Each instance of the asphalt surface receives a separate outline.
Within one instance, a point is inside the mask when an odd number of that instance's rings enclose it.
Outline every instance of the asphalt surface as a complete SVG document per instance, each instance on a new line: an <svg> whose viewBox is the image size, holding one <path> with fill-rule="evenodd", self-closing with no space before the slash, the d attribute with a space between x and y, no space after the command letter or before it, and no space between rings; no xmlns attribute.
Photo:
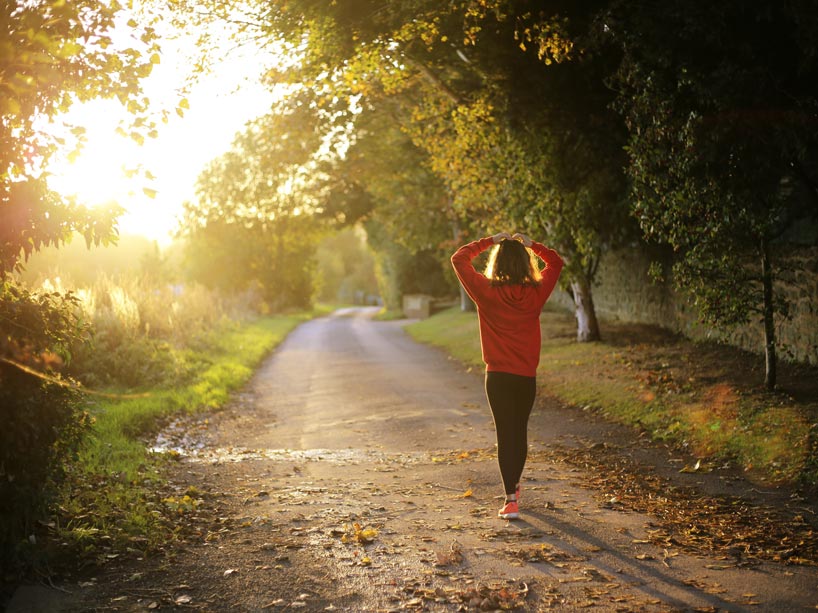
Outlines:
<svg viewBox="0 0 818 613"><path fill-rule="evenodd" d="M211 509L199 536L173 552L172 563L146 560L109 568L81 586L62 586L72 593L46 611L191 609L217 611L315 610L360 611L556 610L563 611L813 611L818 604L818 574L815 568L765 562L748 567L726 563L722 555L699 556L649 544L648 537L658 519L599 501L584 483L582 470L553 460L544 452L552 445L599 445L636 439L635 434L549 400L545 381L530 427L530 460L524 473L520 521L498 520L502 491L495 458L493 426L484 395L482 373L467 369L440 351L413 342L399 323L374 321L375 309L349 309L300 325L265 363L231 408L183 444L176 486L208 493L202 507ZM636 441L642 455L668 468L666 450L644 448Z"/></svg>

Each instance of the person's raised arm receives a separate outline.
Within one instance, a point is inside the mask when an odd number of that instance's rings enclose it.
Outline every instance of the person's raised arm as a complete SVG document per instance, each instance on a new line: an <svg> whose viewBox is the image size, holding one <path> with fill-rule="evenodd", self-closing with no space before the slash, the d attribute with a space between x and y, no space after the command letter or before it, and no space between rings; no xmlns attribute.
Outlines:
<svg viewBox="0 0 818 613"><path fill-rule="evenodd" d="M521 241L525 246L529 248L541 259L545 262L546 266L542 273L542 280L540 286L541 293L547 298L553 290L559 278L564 262L556 251L538 242L534 241L524 234L516 233L513 238Z"/></svg>
<svg viewBox="0 0 818 613"><path fill-rule="evenodd" d="M476 294L480 292L480 288L488 285L488 281L484 275L475 270L471 262L477 256L502 240L512 238L506 231L468 243L460 247L451 257L451 262L458 278L469 296L476 302Z"/></svg>

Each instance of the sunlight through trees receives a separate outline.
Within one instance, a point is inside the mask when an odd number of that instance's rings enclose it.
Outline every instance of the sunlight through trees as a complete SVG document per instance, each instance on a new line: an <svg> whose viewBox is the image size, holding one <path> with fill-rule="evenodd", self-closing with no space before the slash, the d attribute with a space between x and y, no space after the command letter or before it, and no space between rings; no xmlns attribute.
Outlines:
<svg viewBox="0 0 818 613"><path fill-rule="evenodd" d="M40 505L41 482L58 478L90 423L68 374L72 358L118 373L86 381L135 386L164 381L162 373L185 378L198 363L185 352L201 339L175 338L170 322L184 320L178 311L189 307L189 327L216 330L241 310L241 316L310 308L318 295L374 300L399 313L404 294L421 293L445 299L459 291L448 257L457 244L500 231L521 231L554 248L565 258L561 290L571 295L580 343L601 340L594 296L603 260L632 249L659 255L652 269L659 280L684 298L693 318L717 335L745 325L759 332L757 352L765 354L765 387L775 390L781 327L792 314L792 294L784 291L783 280L801 283L799 255L818 246L818 20L812 3L794 0L763 4L739 1L672 0L657 7L629 0L548 1L535 4L515 0L5 0L0 13L0 386L5 420L0 467L28 450L42 460L28 474L21 458L14 459L20 479L2 483L0 515L16 513L7 501L19 494ZM51 251L78 236L87 246L116 244L123 209L114 202L92 207L90 187L71 197L56 191L48 182L49 162L77 157L87 136L64 115L74 104L104 100L121 109L126 119L116 130L129 146L102 146L88 177L76 172L76 184L123 162L148 181L141 191L152 197L157 191L132 151L158 135L174 115L182 120L191 105L185 95L190 82L215 70L223 56L236 47L264 88L260 113L236 132L231 145L201 168L194 192L181 206L173 258L156 249L130 270L130 280L100 283L96 315L84 308L75 288L31 287L20 276L27 260L47 247ZM189 76L180 79L168 108L157 108L145 84L175 34L192 40ZM0 540L18 542L36 515L15 516ZM237 115L212 117L212 125L238 125ZM129 311L127 324L116 320L114 303ZM162 157L161 164L180 170L183 160ZM180 157L198 159L194 141ZM806 295L807 311L814 314L816 295ZM219 304L206 318L201 304ZM25 417L36 411L36 428Z"/></svg>

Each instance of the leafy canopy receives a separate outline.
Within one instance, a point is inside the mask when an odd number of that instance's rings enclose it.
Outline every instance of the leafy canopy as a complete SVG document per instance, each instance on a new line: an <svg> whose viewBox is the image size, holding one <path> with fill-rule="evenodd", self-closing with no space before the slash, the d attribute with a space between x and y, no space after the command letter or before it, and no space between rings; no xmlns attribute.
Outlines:
<svg viewBox="0 0 818 613"><path fill-rule="evenodd" d="M115 235L116 207L93 210L48 191L43 168L58 148L81 147L83 132L81 127L57 126L52 121L74 103L99 98L117 98L132 116L130 135L139 140L156 130L148 116L149 101L140 91L139 84L160 60L156 31L151 25L142 26L132 18L126 21L128 12L117 0L106 3L89 0L3 0L0 15L0 222L0 275L18 268L30 254L44 246L66 242L74 232L81 232L89 243L109 242ZM114 38L114 27L128 35Z"/></svg>

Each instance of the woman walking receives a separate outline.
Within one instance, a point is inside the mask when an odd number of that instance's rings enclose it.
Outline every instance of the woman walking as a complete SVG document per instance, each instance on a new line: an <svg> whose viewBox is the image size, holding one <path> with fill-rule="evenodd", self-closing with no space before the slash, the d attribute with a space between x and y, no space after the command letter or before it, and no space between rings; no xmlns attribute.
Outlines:
<svg viewBox="0 0 818 613"><path fill-rule="evenodd" d="M520 479L527 457L527 424L536 394L536 373L541 349L540 313L556 284L564 262L556 252L522 234L501 233L463 245L450 258L455 271L464 288L477 306L483 360L486 365L485 389L496 430L499 466L505 492L505 504L498 514L503 519L519 518ZM476 256L493 247L484 276L471 263ZM545 261L545 267L541 272L534 255Z"/></svg>

